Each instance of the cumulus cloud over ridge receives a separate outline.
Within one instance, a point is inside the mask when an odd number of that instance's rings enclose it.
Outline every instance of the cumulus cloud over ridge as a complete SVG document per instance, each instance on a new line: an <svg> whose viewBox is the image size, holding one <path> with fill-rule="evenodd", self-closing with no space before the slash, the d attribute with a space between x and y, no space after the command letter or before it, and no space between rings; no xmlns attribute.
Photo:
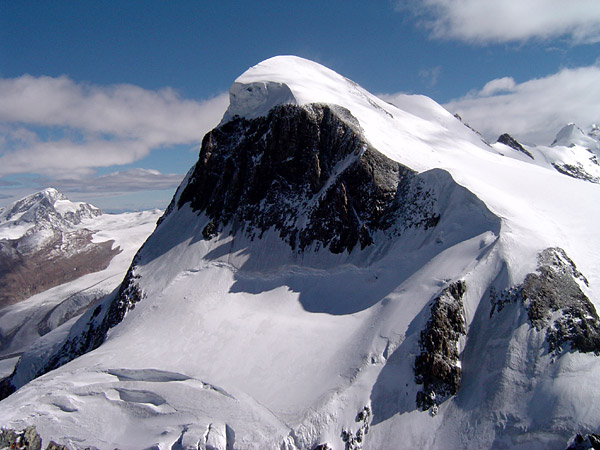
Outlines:
<svg viewBox="0 0 600 450"><path fill-rule="evenodd" d="M104 87L75 82L67 77L35 77L24 75L13 79L0 79L0 175L30 172L57 174L67 171L74 175L90 173L94 168L131 163L144 157L153 149L173 145L198 143L206 132L218 123L228 104L226 93L202 102L183 99L171 88L153 91L126 84Z"/></svg>
<svg viewBox="0 0 600 450"><path fill-rule="evenodd" d="M589 66L572 69L564 69L547 77L534 79L518 84L511 78L502 78L488 82L481 91L450 102L444 105L450 112L459 114L465 121L484 134L486 138L493 140L501 133L508 132L525 143L549 145L559 129L567 123L573 122L583 127L587 127L594 123L600 123L600 66Z"/></svg>
<svg viewBox="0 0 600 450"><path fill-rule="evenodd" d="M422 19L422 23L438 38L451 38L471 42L491 43L496 42L524 41L531 39L545 39L563 36L567 36L575 43L587 43L600 42L600 2L596 0L416 0L400 0L397 4L399 9L412 11Z"/></svg>

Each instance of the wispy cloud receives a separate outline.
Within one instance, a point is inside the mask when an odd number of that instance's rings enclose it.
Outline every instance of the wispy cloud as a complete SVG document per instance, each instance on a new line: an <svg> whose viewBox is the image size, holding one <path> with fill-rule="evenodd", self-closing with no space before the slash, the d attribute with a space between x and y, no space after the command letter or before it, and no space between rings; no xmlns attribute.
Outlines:
<svg viewBox="0 0 600 450"><path fill-rule="evenodd" d="M475 43L521 42L533 39L546 39L560 37L567 37L574 43L591 43L600 42L600 2L595 0L398 0L397 5L399 10L410 11L416 15L420 23L430 30L433 36L439 38L450 38Z"/></svg>
<svg viewBox="0 0 600 450"><path fill-rule="evenodd" d="M501 133L508 132L525 143L544 144L548 145L552 140L559 129L567 123L574 122L584 127L600 121L600 66L589 66L572 69L564 69L547 77L534 79L518 84L511 78L503 78L490 81L478 92L450 102L444 105L450 112L459 114L464 120L484 134L486 138L493 140Z"/></svg>
<svg viewBox="0 0 600 450"><path fill-rule="evenodd" d="M438 81L442 71L442 67L440 66L430 68L426 69L421 69L419 72L419 76L430 88L436 85Z"/></svg>
<svg viewBox="0 0 600 450"><path fill-rule="evenodd" d="M87 194L91 197L95 196L118 195L124 193L153 190L174 189L179 185L184 175L178 174L164 174L158 171L145 169L136 168L123 171L119 171L93 178L84 184L81 183L77 180L68 179L54 180L54 184L62 191L67 192L76 192L82 194ZM40 185L44 185L48 183L41 182Z"/></svg>
<svg viewBox="0 0 600 450"><path fill-rule="evenodd" d="M153 149L174 145L199 143L205 133L219 122L228 104L226 93L205 101L184 100L171 88L153 91L130 85L98 86L75 82L67 77L34 77L25 75L15 79L0 79L0 175L34 172L59 177L68 175L74 177L92 173L95 168L132 163L146 156Z"/></svg>

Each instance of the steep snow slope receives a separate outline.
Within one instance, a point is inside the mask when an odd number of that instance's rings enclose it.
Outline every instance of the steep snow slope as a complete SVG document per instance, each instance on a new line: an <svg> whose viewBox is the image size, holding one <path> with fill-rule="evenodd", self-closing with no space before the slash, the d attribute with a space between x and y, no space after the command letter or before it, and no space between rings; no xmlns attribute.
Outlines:
<svg viewBox="0 0 600 450"><path fill-rule="evenodd" d="M294 57L276 57L247 70L232 86L231 105L220 127L205 137L198 162L187 176L157 228L136 257L121 288L80 319L68 332L59 330L27 353L10 382L21 389L0 403L0 424L21 429L34 422L43 437L75 447L243 449L564 448L575 434L600 430L600 394L592 388L600 372L600 321L593 306L600 302L599 291L598 186L502 155L430 99L408 96L401 109L383 102L350 81L313 62ZM54 370L24 385L33 375Z"/></svg>

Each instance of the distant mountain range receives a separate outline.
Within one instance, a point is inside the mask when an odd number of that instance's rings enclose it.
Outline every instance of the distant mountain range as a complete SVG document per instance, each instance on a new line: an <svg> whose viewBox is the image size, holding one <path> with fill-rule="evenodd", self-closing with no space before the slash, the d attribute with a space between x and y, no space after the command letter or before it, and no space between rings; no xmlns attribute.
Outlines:
<svg viewBox="0 0 600 450"><path fill-rule="evenodd" d="M115 215L103 214L101 210L87 203L69 201L63 194L52 187L28 196L0 210L0 376L9 374L21 353L37 339L78 316L118 286L135 252L151 232L161 212L153 211Z"/></svg>
<svg viewBox="0 0 600 450"><path fill-rule="evenodd" d="M561 129L550 146L525 146L521 144L508 134L502 134L494 145L501 153L505 145L518 153L507 151L503 154L547 168L553 168L565 175L595 183L600 183L600 129L594 124L587 134L572 122Z"/></svg>

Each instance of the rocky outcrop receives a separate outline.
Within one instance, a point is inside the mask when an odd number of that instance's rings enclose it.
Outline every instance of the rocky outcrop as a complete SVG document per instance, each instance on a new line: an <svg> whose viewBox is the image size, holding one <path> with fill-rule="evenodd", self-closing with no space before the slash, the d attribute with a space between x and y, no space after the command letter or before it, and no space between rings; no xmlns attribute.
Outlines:
<svg viewBox="0 0 600 450"><path fill-rule="evenodd" d="M37 431L35 426L30 426L21 431L16 431L13 429L0 429L0 448L3 449L32 450L42 450L42 440ZM50 440L45 450L67 450L67 447L58 444Z"/></svg>
<svg viewBox="0 0 600 450"><path fill-rule="evenodd" d="M417 406L424 410L434 407L431 412L435 413L438 405L451 396L456 394L459 386L462 372L459 364L459 339L466 334L462 299L466 291L466 285L464 281L460 280L449 285L433 302L431 309L431 316L425 328L421 333L420 340L421 353L416 357L414 369L417 384L424 386L417 394Z"/></svg>
<svg viewBox="0 0 600 450"><path fill-rule="evenodd" d="M363 137L357 120L345 109L329 105L284 105L273 108L268 116L249 120L236 118L207 134L204 138L199 160L179 200L179 206L189 203L196 212L206 214L211 220L202 232L204 239L211 239L231 224L231 233L243 232L251 238L260 237L266 230L275 229L293 250L304 251L307 247L328 248L332 253L351 252L355 247L364 248L373 243L375 234L380 231L398 234L408 227L432 227L440 219L433 211L434 196L422 184L413 171L384 156L371 147Z"/></svg>
<svg viewBox="0 0 600 450"><path fill-rule="evenodd" d="M372 417L370 406L365 406L357 415L355 419L357 426L356 432L350 429L343 429L341 435L345 450L361 450L367 434L369 434L370 424Z"/></svg>
<svg viewBox="0 0 600 450"><path fill-rule="evenodd" d="M538 267L536 272L528 274L522 284L499 292L494 290L489 293L492 304L491 315L502 310L505 304L511 302L521 302L527 310L529 322L537 331L545 331L549 352L557 354L564 350L569 350L600 355L600 320L594 306L581 289L580 284L587 285L587 280L577 269L574 263L561 248L549 248L538 254Z"/></svg>
<svg viewBox="0 0 600 450"><path fill-rule="evenodd" d="M533 155L527 150L517 141L513 137L507 133L500 135L496 142L504 144L511 148L524 154L530 158L534 159Z"/></svg>
<svg viewBox="0 0 600 450"><path fill-rule="evenodd" d="M578 163L575 164L557 163L556 162L551 164L557 171L563 174L568 176L586 181L595 183L600 184L600 177L594 176L587 172L582 164ZM592 162L595 161L591 158Z"/></svg>
<svg viewBox="0 0 600 450"><path fill-rule="evenodd" d="M546 329L546 336L551 352L559 352L565 344L570 344L570 349L582 352L593 352L600 355L600 320L594 306L583 292L577 281L587 285L587 280L577 269L573 262L561 248L550 248L543 251L538 258L538 272L527 275L522 288L522 299L527 308L530 322L537 330Z"/></svg>
<svg viewBox="0 0 600 450"><path fill-rule="evenodd" d="M566 450L590 450L588 449L600 450L600 435L592 433L592 434L585 435L577 434L573 441Z"/></svg>

